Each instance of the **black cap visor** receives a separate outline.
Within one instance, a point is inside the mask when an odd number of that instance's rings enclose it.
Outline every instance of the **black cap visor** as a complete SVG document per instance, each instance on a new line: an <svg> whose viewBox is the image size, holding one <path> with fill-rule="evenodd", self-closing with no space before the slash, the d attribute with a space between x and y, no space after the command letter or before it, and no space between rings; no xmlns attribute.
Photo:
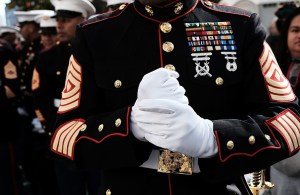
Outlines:
<svg viewBox="0 0 300 195"><path fill-rule="evenodd" d="M57 10L55 15L50 18L54 18L60 17L67 18L73 18L77 17L82 16L82 13L80 12L65 10Z"/></svg>
<svg viewBox="0 0 300 195"><path fill-rule="evenodd" d="M45 35L56 35L57 34L56 27L41 27L40 30L40 34Z"/></svg>

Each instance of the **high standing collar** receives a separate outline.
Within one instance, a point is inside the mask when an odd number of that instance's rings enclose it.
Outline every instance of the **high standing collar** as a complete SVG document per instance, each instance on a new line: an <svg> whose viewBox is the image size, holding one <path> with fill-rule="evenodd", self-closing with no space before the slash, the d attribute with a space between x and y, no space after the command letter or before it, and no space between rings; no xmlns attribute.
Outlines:
<svg viewBox="0 0 300 195"><path fill-rule="evenodd" d="M198 0L177 0L162 6L154 6L144 5L137 0L134 2L134 6L137 12L144 17L150 20L151 20L159 22L170 22L177 19L182 17L194 10L198 2Z"/></svg>

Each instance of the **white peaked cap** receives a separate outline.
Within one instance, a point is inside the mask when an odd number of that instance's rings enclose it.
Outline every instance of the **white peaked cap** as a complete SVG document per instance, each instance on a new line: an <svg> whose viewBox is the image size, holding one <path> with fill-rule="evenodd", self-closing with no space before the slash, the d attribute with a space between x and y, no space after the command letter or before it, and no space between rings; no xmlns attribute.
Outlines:
<svg viewBox="0 0 300 195"><path fill-rule="evenodd" d="M118 4L127 3L131 3L134 1L132 0L104 0L107 2L107 6Z"/></svg>
<svg viewBox="0 0 300 195"><path fill-rule="evenodd" d="M51 0L52 5L55 7L55 11L62 10L77 12L82 13L82 16L86 18L96 13L96 10L94 6L90 1L86 0Z"/></svg>
<svg viewBox="0 0 300 195"><path fill-rule="evenodd" d="M35 19L36 16L38 15L45 14L49 14L53 13L53 10L32 10L28 11L15 11L14 14L16 16L19 23L26 22L36 22Z"/></svg>
<svg viewBox="0 0 300 195"><path fill-rule="evenodd" d="M52 13L42 14L38 15L35 17L35 21L40 24L40 27L56 27L56 25L57 23L55 18L50 18L55 15L55 13L53 10Z"/></svg>
<svg viewBox="0 0 300 195"><path fill-rule="evenodd" d="M20 29L18 27L12 26L0 26L0 36L5 33L14 33L18 34Z"/></svg>

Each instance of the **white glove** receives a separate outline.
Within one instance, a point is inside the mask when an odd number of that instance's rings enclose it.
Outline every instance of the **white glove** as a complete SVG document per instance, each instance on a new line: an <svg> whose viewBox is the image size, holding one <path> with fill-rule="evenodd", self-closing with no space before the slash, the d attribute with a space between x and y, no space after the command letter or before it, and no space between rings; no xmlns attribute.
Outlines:
<svg viewBox="0 0 300 195"><path fill-rule="evenodd" d="M45 133L45 131L42 127L42 125L38 118L34 118L31 122L31 123L33 126L33 132L36 132L41 134Z"/></svg>
<svg viewBox="0 0 300 195"><path fill-rule="evenodd" d="M185 93L185 89L181 86L180 85L177 79L179 76L178 72L173 71L163 68L159 68L145 75L139 85L138 90L138 94L137 98L138 100L149 99L170 99L186 104L188 104L188 98L184 95Z"/></svg>
<svg viewBox="0 0 300 195"><path fill-rule="evenodd" d="M136 138L142 141L146 141L145 138L145 134L143 130L138 127L135 118L135 114L137 110L136 105L138 101L145 99L158 99L156 98L165 99L170 99L175 100L184 104L188 104L188 99L185 95L185 90L179 83L177 79L180 75L176 72L163 68L159 68L145 75L139 85L138 91L138 95L137 100L135 104L132 108L130 126L131 131Z"/></svg>
<svg viewBox="0 0 300 195"><path fill-rule="evenodd" d="M138 126L145 131L145 138L154 145L171 150L171 151L183 153L195 157L204 158L214 156L217 152L217 145L213 130L213 125L212 121L199 117L189 105L180 103L174 100L158 99L148 99L146 100L140 100L137 104L137 108L135 112L135 119Z"/></svg>
<svg viewBox="0 0 300 195"><path fill-rule="evenodd" d="M136 138L142 141L148 141L145 138L145 133L143 129L139 128L136 121L136 117L135 117L137 112L138 112L136 104L137 104L136 102L135 105L132 107L130 121L130 127L131 131L135 137Z"/></svg>

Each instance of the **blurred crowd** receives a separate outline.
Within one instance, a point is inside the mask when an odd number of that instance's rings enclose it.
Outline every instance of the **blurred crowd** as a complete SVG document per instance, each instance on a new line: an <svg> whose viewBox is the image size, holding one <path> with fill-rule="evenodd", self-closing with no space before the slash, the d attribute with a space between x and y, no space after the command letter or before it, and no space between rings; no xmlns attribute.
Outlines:
<svg viewBox="0 0 300 195"><path fill-rule="evenodd" d="M0 26L0 64L1 68L0 87L0 105L1 109L0 116L2 133L0 137L0 195L82 195L86 194L96 195L101 185L101 172L85 172L74 167L68 167L60 162L53 160L49 151L49 144L53 131L52 127L55 119L55 115L60 104L60 96L63 89L69 60L71 54L70 45L75 33L76 25L98 14L92 4L86 0L50 0L56 10L44 10L16 11L15 15L18 20L18 26ZM274 14L274 19L269 28L269 35L266 40L270 45L285 75L290 81L296 95L300 97L300 86L299 82L300 68L300 9L296 3L287 3L281 5ZM275 184L275 188L263 192L267 194L275 195L292 194L300 194L300 171L299 154L289 159L277 163L268 170L268 179ZM106 12L121 8L123 3L128 3L132 1L112 0L107 0Z"/></svg>
<svg viewBox="0 0 300 195"><path fill-rule="evenodd" d="M14 12L18 22L18 26L0 26L0 64L1 68L0 87L0 97L2 133L0 137L0 195L57 195L61 194L68 195L96 195L99 191L101 179L101 175L98 171L90 172L85 172L72 167L68 167L62 163L54 161L49 151L49 144L53 133L52 126L54 122L57 109L60 103L60 95L64 85L69 60L71 53L70 48L71 42L75 34L76 25L100 13L95 8L89 0L50 0L55 10L41 10L19 11ZM117 9L124 3L130 3L130 0L107 0L105 12Z"/></svg>

